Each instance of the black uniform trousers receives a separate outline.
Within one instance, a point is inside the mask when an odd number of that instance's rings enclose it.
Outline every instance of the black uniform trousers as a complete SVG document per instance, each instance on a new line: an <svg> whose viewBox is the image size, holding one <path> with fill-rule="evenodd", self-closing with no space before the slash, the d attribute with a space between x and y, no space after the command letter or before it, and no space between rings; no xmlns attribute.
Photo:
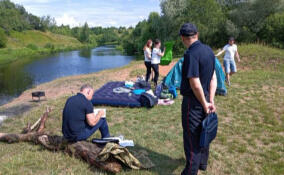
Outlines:
<svg viewBox="0 0 284 175"><path fill-rule="evenodd" d="M198 170L206 170L209 153L209 148L202 148L201 150L200 143L200 137L202 129L202 122L206 115L201 105L199 104L195 104L191 103L191 98L186 96L183 97L182 106L182 122L183 132L184 148L186 159L186 164L185 168L182 173L182 175L196 175L198 174Z"/></svg>

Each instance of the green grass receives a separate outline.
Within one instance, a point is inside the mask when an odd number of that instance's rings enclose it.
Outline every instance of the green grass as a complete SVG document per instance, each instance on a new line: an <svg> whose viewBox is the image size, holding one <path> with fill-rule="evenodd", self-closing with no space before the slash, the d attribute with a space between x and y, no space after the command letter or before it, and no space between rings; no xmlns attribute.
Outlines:
<svg viewBox="0 0 284 175"><path fill-rule="evenodd" d="M76 39L72 37L55 34L48 32L43 32L32 30L20 32L12 31L8 39L8 43L6 48L0 50L0 65L5 64L18 59L29 57L44 55L56 52L72 50L83 47L83 44Z"/></svg>
<svg viewBox="0 0 284 175"><path fill-rule="evenodd" d="M131 78L143 75L145 74L145 69L135 69L131 71L129 75Z"/></svg>
<svg viewBox="0 0 284 175"><path fill-rule="evenodd" d="M46 44L51 43L55 45L56 46L65 46L63 45L70 46L77 46L82 44L76 39L72 37L56 34L49 32L43 32L35 30L26 30L28 31L19 32L15 31L11 32L8 42L7 47L10 48L18 48L25 47L29 44L34 44L38 46L39 47L44 47Z"/></svg>
<svg viewBox="0 0 284 175"><path fill-rule="evenodd" d="M216 96L219 120L219 128L217 137L211 146L208 171L202 175L225 175L229 174L238 175L276 175L284 174L284 71L283 67L284 61L284 50L280 50L258 45L241 45L239 48L242 61L239 66L239 72L232 77L232 85L228 90L228 97ZM126 138L133 139L136 145L131 151L146 150L156 166L149 170L134 171L126 169L120 174L125 175L135 174L142 175L154 174L161 175L180 174L185 162L183 148L181 118L181 99L180 95L173 106L158 106L150 110L143 108L119 108L107 107L107 118L110 125L111 134L123 134ZM51 152L44 149L40 146L27 143L12 144L0 143L0 174L108 174L89 167L86 163L61 153ZM29 121L35 121L42 113L46 105L42 105L21 116L7 119L1 127L0 132L20 132L22 127ZM47 101L48 105L54 109L49 118L46 126L50 132L61 135L61 113L67 96L56 99ZM119 72L123 69L106 72L106 76L95 77L91 75L81 82L92 82L96 89L102 81L108 81L107 73ZM143 63L141 61L133 63L124 69L133 67L130 75L138 75L141 70L135 70L135 65ZM268 64L271 59L276 60L275 64ZM99 137L98 132L92 137ZM69 83L69 79L64 80Z"/></svg>

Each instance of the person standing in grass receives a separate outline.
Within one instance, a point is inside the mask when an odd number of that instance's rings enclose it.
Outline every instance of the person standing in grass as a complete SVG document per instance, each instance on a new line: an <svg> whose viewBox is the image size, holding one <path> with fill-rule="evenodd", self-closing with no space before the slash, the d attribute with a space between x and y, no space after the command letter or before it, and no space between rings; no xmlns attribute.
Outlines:
<svg viewBox="0 0 284 175"><path fill-rule="evenodd" d="M162 52L160 48L161 48L161 41L158 39L156 39L154 43L154 46L152 54L151 62L151 66L153 69L155 74L154 77L154 82L155 86L157 86L159 75L159 66L162 55L163 57L165 52L166 47L163 52Z"/></svg>
<svg viewBox="0 0 284 175"><path fill-rule="evenodd" d="M152 48L151 50L152 46L152 41L153 40L149 39L143 49L144 51L144 61L146 68L146 81L147 83L149 79L151 74L151 56Z"/></svg>
<svg viewBox="0 0 284 175"><path fill-rule="evenodd" d="M185 23L180 30L180 35L183 43L187 49L184 55L184 62L182 68L182 79L180 92L183 96L182 107L182 122L183 132L184 148L186 159L186 165L181 174L184 175L197 175L199 170L206 170L209 153L209 148L205 148L201 149L200 144L200 137L202 130L202 122L210 112L215 112L216 109L214 103L214 99L217 86L217 81L215 71L215 57L211 48L201 43L198 39L198 32L196 26L190 23Z"/></svg>
<svg viewBox="0 0 284 175"><path fill-rule="evenodd" d="M220 56L223 52L225 52L224 61L223 63L226 75L226 81L229 87L231 85L230 78L233 74L237 72L237 70L236 63L234 58L236 57L238 60L239 63L240 61L240 59L239 54L237 49L237 45L235 44L235 40L232 36L231 38L230 36L228 44L224 46L224 47L217 55L216 53L216 57Z"/></svg>

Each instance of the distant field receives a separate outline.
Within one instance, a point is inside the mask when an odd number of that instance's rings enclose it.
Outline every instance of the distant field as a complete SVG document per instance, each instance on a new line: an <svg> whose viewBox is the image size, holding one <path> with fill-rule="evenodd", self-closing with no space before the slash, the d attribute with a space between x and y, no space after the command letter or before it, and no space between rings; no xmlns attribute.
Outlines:
<svg viewBox="0 0 284 175"><path fill-rule="evenodd" d="M46 54L59 51L70 50L82 47L84 45L76 39L72 37L61 35L55 34L48 32L44 32L33 30L29 30L21 32L12 31L8 39L7 48L0 49L0 65L7 63L14 60L26 57L36 56L37 55Z"/></svg>
<svg viewBox="0 0 284 175"><path fill-rule="evenodd" d="M253 44L244 44L239 47L242 62L238 64L239 72L232 79L232 86L228 88L228 97L216 96L216 102L219 119L219 128L216 140L211 144L208 172L199 173L203 175L277 175L284 174L284 50ZM122 134L129 139L133 139L136 145L132 150L146 150L156 166L149 170L134 171L126 169L120 175L163 175L180 174L185 163L182 138L181 115L181 98L180 95L173 106L157 106L150 110L143 108L121 108L107 107L107 118L110 124L110 130L112 134ZM108 174L89 167L86 163L61 153L50 152L40 146L27 143L12 144L0 143L0 174ZM22 115L7 119L0 128L0 132L20 132L22 128L29 121L35 121L42 113L47 104L54 109L47 123L48 131L61 135L61 114L65 101L71 94L68 90L70 85L79 85L85 83L92 83L96 89L106 82L119 79L121 74L127 73L129 78L141 73L143 61L134 61L131 65L121 68L93 74L59 79L47 84L46 88L61 86L66 87L66 94L56 99L50 99ZM98 133L92 137L99 137Z"/></svg>

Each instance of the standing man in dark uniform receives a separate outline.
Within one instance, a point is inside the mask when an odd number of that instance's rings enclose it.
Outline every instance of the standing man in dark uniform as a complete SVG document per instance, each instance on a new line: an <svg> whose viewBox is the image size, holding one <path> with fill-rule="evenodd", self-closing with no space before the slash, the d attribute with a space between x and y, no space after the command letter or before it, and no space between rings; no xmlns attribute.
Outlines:
<svg viewBox="0 0 284 175"><path fill-rule="evenodd" d="M182 123L183 129L184 149L186 157L186 166L181 175L197 175L199 170L206 170L209 153L209 148L201 149L199 144L201 131L202 131L202 122L209 112L215 112L214 98L217 86L217 82L215 72L215 57L213 52L210 47L201 43L198 39L198 32L196 26L190 23L185 23L180 30L180 34L183 44L186 46L187 50L184 55L184 61L182 71L181 94L183 95L182 110Z"/></svg>

